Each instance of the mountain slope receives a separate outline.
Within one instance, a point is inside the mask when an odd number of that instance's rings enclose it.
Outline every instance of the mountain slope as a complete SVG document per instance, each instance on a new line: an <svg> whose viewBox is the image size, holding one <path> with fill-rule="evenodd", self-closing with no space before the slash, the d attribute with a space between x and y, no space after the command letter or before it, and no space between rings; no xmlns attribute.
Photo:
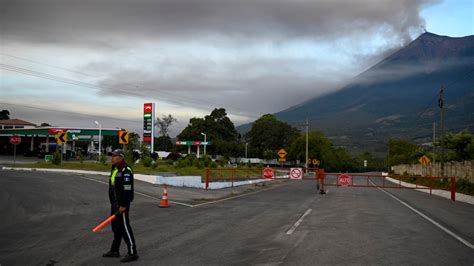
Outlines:
<svg viewBox="0 0 474 266"><path fill-rule="evenodd" d="M431 141L433 121L439 123L439 110L437 102L440 88L444 85L446 89L446 126L448 130L458 131L464 129L472 130L474 125L474 36L455 38L440 36L430 33L424 33L408 45L358 76L348 85L331 94L313 99L275 114L279 118L288 122L299 122L308 118L311 128L321 130L333 139L336 145L344 146L355 152L366 151L384 151L388 138L399 137L421 142Z"/></svg>

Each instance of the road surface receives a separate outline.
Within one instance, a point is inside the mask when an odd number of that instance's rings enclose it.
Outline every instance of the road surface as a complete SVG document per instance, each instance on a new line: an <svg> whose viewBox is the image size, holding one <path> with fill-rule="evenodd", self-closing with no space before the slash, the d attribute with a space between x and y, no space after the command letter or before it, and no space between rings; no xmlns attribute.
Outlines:
<svg viewBox="0 0 474 266"><path fill-rule="evenodd" d="M474 249L459 240L474 244L474 205L456 202L412 190L387 190L392 196L376 188L330 188L326 195L317 194L314 181L292 181L231 199L204 204L188 192L182 194L180 200L189 206L173 204L172 208L160 209L153 189L160 189L141 182L136 183L137 194L131 210L131 223L135 232L140 260L132 264L141 265L273 265L393 264L428 265L474 265ZM90 230L108 215L107 186L101 183L105 177L93 176L86 177L68 174L14 171L0 171L0 209L3 215L0 231L0 265L115 265L119 260L102 258L101 254L109 249L112 238L110 226L94 234ZM396 197L456 235L451 235L392 197ZM185 200L183 195L189 195L189 200ZM126 252L123 244L122 255Z"/></svg>

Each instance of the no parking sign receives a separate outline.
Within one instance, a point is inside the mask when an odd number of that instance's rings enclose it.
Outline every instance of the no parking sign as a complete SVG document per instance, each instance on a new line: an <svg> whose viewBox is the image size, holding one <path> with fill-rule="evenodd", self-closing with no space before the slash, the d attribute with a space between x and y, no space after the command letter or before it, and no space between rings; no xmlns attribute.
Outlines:
<svg viewBox="0 0 474 266"><path fill-rule="evenodd" d="M303 176L303 173L302 168L291 168L290 171L290 179L298 180L302 180Z"/></svg>

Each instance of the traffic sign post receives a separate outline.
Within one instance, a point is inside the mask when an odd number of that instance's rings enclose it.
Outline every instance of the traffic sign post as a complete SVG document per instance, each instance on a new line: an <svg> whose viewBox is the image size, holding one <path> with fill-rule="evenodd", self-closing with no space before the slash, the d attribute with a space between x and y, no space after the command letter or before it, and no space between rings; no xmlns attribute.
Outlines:
<svg viewBox="0 0 474 266"><path fill-rule="evenodd" d="M419 158L420 165L421 164L425 166L429 164L430 163L430 159L425 155L423 155L423 156Z"/></svg>
<svg viewBox="0 0 474 266"><path fill-rule="evenodd" d="M282 164L280 165L283 166L283 164L281 163L286 162L286 157L287 153L285 149L284 150L283 148L279 150L277 154L278 154L280 158L279 159L278 161Z"/></svg>
<svg viewBox="0 0 474 266"><path fill-rule="evenodd" d="M318 169L319 165L321 164L320 160L316 159L310 159L312 158L308 159L307 164L308 165L313 165L314 169Z"/></svg>
<svg viewBox="0 0 474 266"><path fill-rule="evenodd" d="M271 179L274 177L274 172L272 168L267 168L269 167L265 168L264 168L262 172L262 175L264 178Z"/></svg>
<svg viewBox="0 0 474 266"><path fill-rule="evenodd" d="M68 138L67 136L67 132L58 132L57 135L57 143L60 144L66 144Z"/></svg>
<svg viewBox="0 0 474 266"><path fill-rule="evenodd" d="M68 137L67 136L67 132L62 131L58 131L60 132L57 132L57 143L60 144L60 164L62 164L63 158L64 146L67 142Z"/></svg>
<svg viewBox="0 0 474 266"><path fill-rule="evenodd" d="M343 174L338 177L338 181L339 185L344 186L349 186L352 180L351 176L347 175L348 174Z"/></svg>
<svg viewBox="0 0 474 266"><path fill-rule="evenodd" d="M17 165L16 164L16 150L17 144L18 146L21 142L21 137L17 135L14 135L10 137L10 142L13 146L14 144L14 157L13 166Z"/></svg>
<svg viewBox="0 0 474 266"><path fill-rule="evenodd" d="M278 153L279 157L282 158L286 158L287 153L285 149L283 149L283 148L279 150Z"/></svg>
<svg viewBox="0 0 474 266"><path fill-rule="evenodd" d="M123 131L119 131L119 144L128 144L129 138L129 133L127 131L121 130Z"/></svg>
<svg viewBox="0 0 474 266"><path fill-rule="evenodd" d="M427 170L427 166L430 162L430 159L425 155L423 155L423 156L419 158L419 163L423 165L423 171L422 175L425 176L428 171Z"/></svg>
<svg viewBox="0 0 474 266"><path fill-rule="evenodd" d="M291 168L290 171L290 179L295 180L302 180L303 176L303 172L302 168Z"/></svg>

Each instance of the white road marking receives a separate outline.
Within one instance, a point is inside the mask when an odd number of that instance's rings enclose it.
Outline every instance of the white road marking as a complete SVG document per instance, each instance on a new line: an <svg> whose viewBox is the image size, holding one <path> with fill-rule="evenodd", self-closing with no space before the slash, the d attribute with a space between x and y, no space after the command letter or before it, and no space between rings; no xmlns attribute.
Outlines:
<svg viewBox="0 0 474 266"><path fill-rule="evenodd" d="M443 226L426 215L422 213L416 209L400 199L392 194L379 187L377 187L379 190L383 192L387 195L396 200L405 206L425 219L431 223L451 236L463 244L472 249L474 249L474 245L469 242L456 234L450 230ZM374 185L378 186L372 182L372 180L369 181Z"/></svg>
<svg viewBox="0 0 474 266"><path fill-rule="evenodd" d="M245 196L254 194L266 191L279 187L280 186L276 186L272 187L256 191L239 195L222 199L208 202L197 204L192 206L194 207L198 207L211 204L217 203L221 202L238 198L243 197Z"/></svg>
<svg viewBox="0 0 474 266"><path fill-rule="evenodd" d="M101 181L96 179L79 176L78 176L79 178L88 180L103 184L108 185L109 185L108 182ZM135 191L134 193L138 194L145 197L159 201L162 199L158 198L139 192ZM188 207L192 208L193 207L195 206L188 204L180 202L172 201L168 201L171 203Z"/></svg>
<svg viewBox="0 0 474 266"><path fill-rule="evenodd" d="M305 217L312 211L312 209L308 209L298 221L286 232L287 235L291 235L297 228L302 222Z"/></svg>

